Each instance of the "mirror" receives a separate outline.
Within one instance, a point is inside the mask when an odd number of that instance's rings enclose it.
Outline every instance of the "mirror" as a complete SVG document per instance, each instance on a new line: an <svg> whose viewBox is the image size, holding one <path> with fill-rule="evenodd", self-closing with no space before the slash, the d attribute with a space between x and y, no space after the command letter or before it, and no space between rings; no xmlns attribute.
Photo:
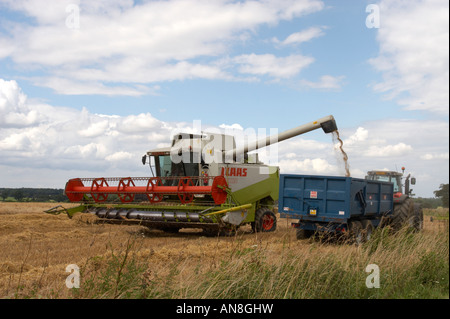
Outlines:
<svg viewBox="0 0 450 319"><path fill-rule="evenodd" d="M147 165L146 164L147 155L145 155L142 157L142 161L143 165Z"/></svg>
<svg viewBox="0 0 450 319"><path fill-rule="evenodd" d="M416 184L416 179L417 178L413 177L411 179L411 184L414 185Z"/></svg>

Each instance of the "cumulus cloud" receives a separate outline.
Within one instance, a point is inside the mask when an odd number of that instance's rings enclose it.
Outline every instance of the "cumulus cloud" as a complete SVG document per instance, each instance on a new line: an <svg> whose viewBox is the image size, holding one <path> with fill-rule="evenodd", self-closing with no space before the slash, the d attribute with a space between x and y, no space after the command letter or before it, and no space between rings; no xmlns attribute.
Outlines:
<svg viewBox="0 0 450 319"><path fill-rule="evenodd" d="M335 89L339 89L342 87L342 83L345 78L345 76L339 76L323 75L318 82L314 82L306 80L304 80L300 81L301 86L307 87L315 89L321 89L326 90Z"/></svg>
<svg viewBox="0 0 450 319"><path fill-rule="evenodd" d="M30 110L26 104L26 97L20 89L16 81L6 81L0 78L0 114L2 115L0 118L0 125L6 127L25 127L31 125L37 121L40 115L34 110Z"/></svg>
<svg viewBox="0 0 450 319"><path fill-rule="evenodd" d="M84 108L80 110L66 107L58 107L30 100L15 81L0 80L0 90L2 94L0 136L0 161L1 181L9 181L2 186L24 187L28 185L32 187L62 187L67 179L77 177L130 176L149 175L148 171L140 162L141 156L150 149L170 146L170 138L178 132L199 133L204 129L200 123L176 122L164 122L149 113L125 116L94 114ZM367 171L380 167L392 170L402 166L421 179L415 190L426 193L448 180L448 152L449 130L447 121L386 119L363 123L355 128L340 128L340 135L344 142L344 149L348 155L352 176L363 178ZM331 137L319 141L304 135L281 142L273 149L267 148L260 151L260 159L272 165L279 165L282 173L343 175L343 167ZM253 131L238 123L221 125L214 129L223 133L234 133L240 140L236 143L241 146L243 134L249 134ZM4 114L25 115L35 111L40 116L25 126L14 122L4 123ZM275 133L268 129L263 133L253 129L258 138Z"/></svg>
<svg viewBox="0 0 450 319"><path fill-rule="evenodd" d="M409 155L413 150L412 146L403 143L399 143L395 145L377 146L371 146L364 154L365 156L372 157L387 157L392 158L392 157Z"/></svg>
<svg viewBox="0 0 450 319"><path fill-rule="evenodd" d="M285 57L277 57L271 54L264 54L260 55L254 54L250 54L246 55L242 55L234 58L234 62L239 65L238 69L240 73L255 75L267 75L278 79L283 78L290 78L300 73L300 71L314 62L314 58L301 55L298 54Z"/></svg>
<svg viewBox="0 0 450 319"><path fill-rule="evenodd" d="M386 98L395 98L397 102L408 110L424 110L448 115L449 107L449 22L449 2L445 0L419 0L409 1L381 0L380 5L381 25L378 31L377 39L380 44L380 50L378 56L369 61L372 65L383 74L383 81L372 86L377 91L386 94Z"/></svg>
<svg viewBox="0 0 450 319"><path fill-rule="evenodd" d="M325 160L320 158L316 158L314 159L305 159L301 161L299 160L288 160L290 159L280 161L280 165L284 168L283 172L287 173L308 174L312 175L312 174L335 175L339 174L337 167L334 165L332 165Z"/></svg>
<svg viewBox="0 0 450 319"><path fill-rule="evenodd" d="M70 166L76 161L79 169L96 170L100 167L107 168L110 163L124 160L123 167L133 156L137 159L150 148L168 139L169 133L174 128L168 123L161 122L148 113L126 116L110 116L90 113L86 108L79 110L36 103L28 100L26 95L22 92L16 81L7 81L0 79L0 109L1 113L0 138L1 164L21 165L22 161L17 161L17 158L33 158L31 165L50 167L58 161L57 167L64 165ZM29 114L38 114L33 121L17 122L10 119L30 118Z"/></svg>
<svg viewBox="0 0 450 319"><path fill-rule="evenodd" d="M324 3L319 0L296 0L234 1L180 0L135 2L130 0L121 0L94 2L85 0L62 0L49 6L44 0L4 0L0 5L9 10L21 13L29 18L20 22L10 21L11 26L0 32L0 58L9 57L15 64L32 68L39 68L44 74L31 80L37 85L51 88L61 94L91 94L136 96L154 93L157 88L153 83L168 81L200 78L233 80L237 78L219 63L234 44L255 33L259 26L272 25L324 9ZM312 62L311 58L299 56L284 57L243 55L232 59L241 72L255 76L268 75L276 77L288 77L296 74L304 67ZM79 26L71 28L73 14L79 14ZM292 64L292 71L287 68L288 64ZM79 9L72 12L71 8Z"/></svg>
<svg viewBox="0 0 450 319"><path fill-rule="evenodd" d="M445 153L438 153L432 154L428 153L421 156L420 158L424 160L434 160L436 159L449 160L449 153L447 152Z"/></svg>
<svg viewBox="0 0 450 319"><path fill-rule="evenodd" d="M347 146L350 146L356 143L366 141L369 135L369 134L368 130L362 127L358 127L355 133L349 136L349 137L344 140L344 144Z"/></svg>
<svg viewBox="0 0 450 319"><path fill-rule="evenodd" d="M276 44L281 45L283 46L296 44L297 45L302 43L307 42L313 39L325 35L324 31L325 27L312 27L305 30L300 31L289 35L285 40L281 41L276 38L273 38L272 41Z"/></svg>

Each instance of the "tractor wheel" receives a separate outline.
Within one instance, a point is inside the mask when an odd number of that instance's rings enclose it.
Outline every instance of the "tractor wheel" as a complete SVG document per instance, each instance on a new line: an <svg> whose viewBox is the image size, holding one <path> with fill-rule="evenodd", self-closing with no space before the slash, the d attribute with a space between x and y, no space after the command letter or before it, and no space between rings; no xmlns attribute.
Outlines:
<svg viewBox="0 0 450 319"><path fill-rule="evenodd" d="M264 208L260 208L262 209L257 210L255 214L254 231L257 232L272 232L276 230L277 224L277 219L274 213L270 209Z"/></svg>
<svg viewBox="0 0 450 319"><path fill-rule="evenodd" d="M412 228L414 227L414 206L413 201L409 198L407 198L403 203L395 205L394 208L394 213L392 217L392 225L395 230L398 230L405 226Z"/></svg>

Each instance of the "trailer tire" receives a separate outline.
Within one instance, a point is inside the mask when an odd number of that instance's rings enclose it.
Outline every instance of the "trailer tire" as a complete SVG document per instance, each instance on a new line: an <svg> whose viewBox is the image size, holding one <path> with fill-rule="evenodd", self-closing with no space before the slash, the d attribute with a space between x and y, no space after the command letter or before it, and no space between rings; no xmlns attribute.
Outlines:
<svg viewBox="0 0 450 319"><path fill-rule="evenodd" d="M370 240L373 232L374 231L374 227L371 221L369 220L364 220L363 222L362 220L363 236L364 237L363 239L365 242Z"/></svg>
<svg viewBox="0 0 450 319"><path fill-rule="evenodd" d="M351 242L357 245L359 245L363 243L364 241L364 236L362 223L359 221L351 221L349 225L349 233Z"/></svg>
<svg viewBox="0 0 450 319"><path fill-rule="evenodd" d="M301 228L297 228L296 231L296 236L297 240L299 240L308 239L314 235L314 231L302 229Z"/></svg>
<svg viewBox="0 0 450 319"><path fill-rule="evenodd" d="M255 214L255 220L253 230L255 232L273 232L276 230L277 226L277 219L273 211L269 209L265 208L260 208L262 209L257 210Z"/></svg>
<svg viewBox="0 0 450 319"><path fill-rule="evenodd" d="M403 227L407 226L409 228L414 228L414 221L415 217L414 206L413 201L408 197L403 203L395 205L393 214L392 219L392 226L395 230L399 230Z"/></svg>

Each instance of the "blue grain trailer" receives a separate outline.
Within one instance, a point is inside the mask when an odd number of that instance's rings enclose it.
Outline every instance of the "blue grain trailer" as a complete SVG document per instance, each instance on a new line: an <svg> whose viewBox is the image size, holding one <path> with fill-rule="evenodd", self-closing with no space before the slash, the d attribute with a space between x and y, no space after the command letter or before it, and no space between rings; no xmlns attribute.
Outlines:
<svg viewBox="0 0 450 319"><path fill-rule="evenodd" d="M279 211L281 218L289 218L299 220L291 225L297 229L297 239L308 238L316 232L339 233L350 234L356 241L361 242L370 238L373 229L383 224L385 220L390 218L394 209L394 183L346 177L330 176L296 175L281 174L280 181Z"/></svg>

